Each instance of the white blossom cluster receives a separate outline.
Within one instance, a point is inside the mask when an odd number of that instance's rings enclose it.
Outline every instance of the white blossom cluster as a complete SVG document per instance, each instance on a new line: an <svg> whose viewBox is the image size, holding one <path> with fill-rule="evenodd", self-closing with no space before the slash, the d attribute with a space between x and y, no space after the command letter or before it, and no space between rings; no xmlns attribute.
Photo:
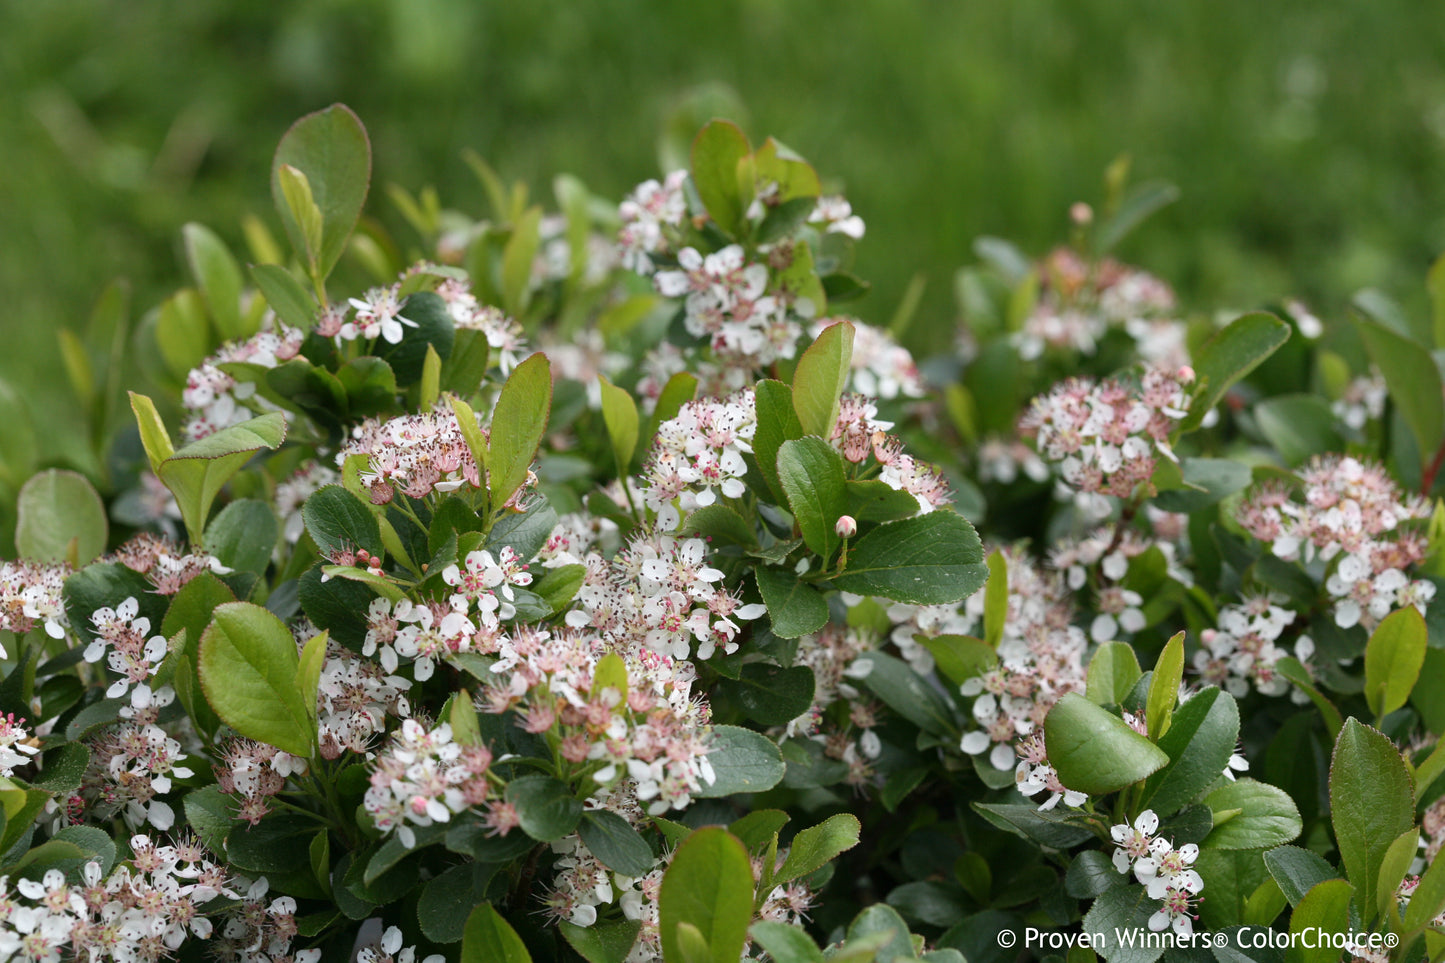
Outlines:
<svg viewBox="0 0 1445 963"><path fill-rule="evenodd" d="M183 430L188 440L197 440L262 413L277 410L276 406L257 391L256 381L248 379L238 380L228 366L243 366L247 369L271 369L298 356L305 333L280 323L268 312L258 333L244 340L230 342L189 372L180 398L188 417Z"/></svg>
<svg viewBox="0 0 1445 963"><path fill-rule="evenodd" d="M1159 825L1158 816L1151 810L1143 810L1132 825L1122 823L1111 826L1111 835L1117 846L1113 855L1114 866L1122 874L1128 874L1132 868L1135 878L1145 885L1149 898L1160 901L1161 907L1149 918L1148 925L1154 932L1172 928L1178 934L1188 936L1193 932L1193 923L1197 916L1191 912L1204 886L1202 876L1192 868L1199 854L1199 847L1192 843L1176 848L1169 839L1156 835Z"/></svg>

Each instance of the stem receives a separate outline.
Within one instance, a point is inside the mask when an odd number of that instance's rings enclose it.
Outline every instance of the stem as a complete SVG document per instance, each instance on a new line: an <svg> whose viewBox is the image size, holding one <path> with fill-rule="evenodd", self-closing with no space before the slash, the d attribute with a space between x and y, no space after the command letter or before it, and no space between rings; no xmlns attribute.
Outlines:
<svg viewBox="0 0 1445 963"><path fill-rule="evenodd" d="M1433 489L1436 478L1445 461L1445 440L1442 443L1422 476L1420 495L1428 497Z"/></svg>
<svg viewBox="0 0 1445 963"><path fill-rule="evenodd" d="M1134 518L1143 499L1136 497L1125 503L1115 527L1110 543L1100 557L1104 558L1112 554L1118 547L1122 540L1124 532Z"/></svg>

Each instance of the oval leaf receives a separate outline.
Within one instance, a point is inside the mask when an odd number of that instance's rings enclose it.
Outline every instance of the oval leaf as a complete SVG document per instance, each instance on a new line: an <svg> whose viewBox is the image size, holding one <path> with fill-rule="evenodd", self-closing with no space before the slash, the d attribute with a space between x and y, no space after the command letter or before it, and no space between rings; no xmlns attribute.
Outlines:
<svg viewBox="0 0 1445 963"><path fill-rule="evenodd" d="M200 679L207 702L222 720L242 734L299 756L310 756L316 733L311 715L295 685L299 661L297 645L290 631L276 616L259 606L241 601L217 606L213 621L201 638L199 658Z"/></svg>
<svg viewBox="0 0 1445 963"><path fill-rule="evenodd" d="M1118 790L1144 779L1168 763L1170 758L1155 745L1132 729L1120 718L1095 705L1076 693L1067 693L1053 706L1045 720L1045 739L1049 762L1057 771L1060 781L1068 788L1093 795L1100 795Z"/></svg>

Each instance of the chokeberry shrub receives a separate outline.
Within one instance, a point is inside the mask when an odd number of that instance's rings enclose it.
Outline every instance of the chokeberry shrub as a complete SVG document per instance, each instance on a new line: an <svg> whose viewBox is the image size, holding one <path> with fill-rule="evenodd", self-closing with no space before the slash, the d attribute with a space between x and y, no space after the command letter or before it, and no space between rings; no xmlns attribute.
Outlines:
<svg viewBox="0 0 1445 963"><path fill-rule="evenodd" d="M1445 344L1445 267L1431 272L1437 317L1421 324L1372 292L1332 327L1295 302L1231 318L1187 313L1164 281L1110 257L1111 248L1170 193L1148 186L1074 208L1070 243L1037 260L994 238L956 278L961 320L947 353L918 361L901 343L915 313L906 303L882 326L846 313L868 285L850 271L865 221L794 152L715 121L697 135L690 163L611 203L560 176L553 213L473 159L492 210L482 219L391 187L396 234L364 214L372 167L365 128L341 105L302 118L280 141L270 179L285 243L258 218L244 225L248 266L204 226L184 230L191 285L133 323L109 296L85 335L63 335L68 372L91 420L94 461L82 472L36 465L23 419L0 431L15 500L16 561L1 564L0 957L21 960L457 961L932 963L1437 960L1445 953L1445 748L1444 511L1437 500L1445 426L1438 348Z"/></svg>

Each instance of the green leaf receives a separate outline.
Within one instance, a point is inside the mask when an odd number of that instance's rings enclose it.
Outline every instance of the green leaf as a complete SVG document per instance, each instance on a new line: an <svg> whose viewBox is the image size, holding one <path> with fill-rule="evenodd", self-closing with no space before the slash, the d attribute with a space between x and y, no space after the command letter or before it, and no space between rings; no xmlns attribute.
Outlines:
<svg viewBox="0 0 1445 963"><path fill-rule="evenodd" d="M1299 835L1302 825L1298 809L1290 796L1277 787L1245 778L1227 783L1209 794L1204 801L1215 814L1216 825L1204 841L1203 846L1216 849L1247 850L1270 848L1291 842ZM1221 821L1221 814L1237 810L1237 815Z"/></svg>
<svg viewBox="0 0 1445 963"><path fill-rule="evenodd" d="M1370 709L1380 719L1406 704L1423 667L1427 646L1427 627L1424 619L1414 607L1408 605L1382 620L1370 636L1365 652L1365 697Z"/></svg>
<svg viewBox="0 0 1445 963"><path fill-rule="evenodd" d="M757 547L757 537L751 525L735 510L728 505L716 503L696 510L688 515L679 532L684 535L699 535L726 545L736 545L751 549Z"/></svg>
<svg viewBox="0 0 1445 963"><path fill-rule="evenodd" d="M785 923L763 920L753 924L749 932L753 939L769 956L776 963L824 963L825 958L811 938L800 928Z"/></svg>
<svg viewBox="0 0 1445 963"><path fill-rule="evenodd" d="M507 513L494 523L487 537L487 547L495 553L503 547L511 547L521 559L531 559L544 545L557 524L558 515L545 501L539 501L524 513Z"/></svg>
<svg viewBox="0 0 1445 963"><path fill-rule="evenodd" d="M1297 394L1270 398L1252 407L1251 411L1261 432L1287 465L1294 467L1302 464L1315 455L1342 449L1343 443L1336 428L1336 420L1328 401L1316 395Z"/></svg>
<svg viewBox="0 0 1445 963"><path fill-rule="evenodd" d="M575 830L582 815L582 805L572 794L567 785L552 777L543 775L527 775L508 783L505 793L506 799L516 807L521 828L529 836L544 843L565 837Z"/></svg>
<svg viewBox="0 0 1445 963"><path fill-rule="evenodd" d="M963 517L947 511L935 511L913 518L882 524L862 537L850 549L847 570L833 580L840 590L862 595L875 595L913 604L935 604L959 601L977 591L988 577L981 543L972 526Z"/></svg>
<svg viewBox="0 0 1445 963"><path fill-rule="evenodd" d="M1160 492L1153 500L1156 506L1164 511L1187 513L1200 511L1245 488L1251 483L1252 475L1249 466L1233 460L1200 458L1186 458L1179 464L1184 488Z"/></svg>
<svg viewBox="0 0 1445 963"><path fill-rule="evenodd" d="M839 413L840 397L847 385L851 370L851 362L855 329L851 323L844 321L828 326L799 359L793 381L793 406L804 433L827 439L833 430Z"/></svg>
<svg viewBox="0 0 1445 963"><path fill-rule="evenodd" d="M136 418L139 431L152 471L158 474L162 463L171 457L174 452L172 441L150 397L131 391L129 395L131 407Z"/></svg>
<svg viewBox="0 0 1445 963"><path fill-rule="evenodd" d="M306 252L319 278L327 276L344 250L366 200L371 172L371 149L365 128L355 114L342 104L336 104L299 119L281 139L272 163L272 195L284 226L297 252ZM320 215L320 238L308 242L307 233L282 195L281 167L291 166L303 174Z"/></svg>
<svg viewBox="0 0 1445 963"><path fill-rule="evenodd" d="M501 273L503 306L508 313L519 317L526 309L530 300L532 270L540 244L540 226L543 211L539 206L533 206L522 213L514 222L511 235L503 248Z"/></svg>
<svg viewBox="0 0 1445 963"><path fill-rule="evenodd" d="M958 726L949 707L942 696L904 662L892 656L879 652L868 652L855 659L850 671L860 677L864 685L895 712L923 730L937 736L956 735Z"/></svg>
<svg viewBox="0 0 1445 963"><path fill-rule="evenodd" d="M712 747L707 758L717 777L712 784L704 784L695 796L699 798L718 798L740 793L756 793L770 789L782 780L785 770L781 755L776 744L762 734L736 726L720 725L713 727Z"/></svg>
<svg viewBox="0 0 1445 963"><path fill-rule="evenodd" d="M284 220L289 212L296 225L296 232L293 236L293 246L313 278L321 278L319 262L323 238L323 217L305 173L295 166L283 164L275 168L273 186L273 199L279 187L279 199L275 203Z"/></svg>
<svg viewBox="0 0 1445 963"><path fill-rule="evenodd" d="M240 572L264 573L269 564L279 536L279 526L272 508L267 503L254 499L243 499L232 502L220 511L206 527L203 544L206 551L217 558L223 565Z"/></svg>
<svg viewBox="0 0 1445 963"><path fill-rule="evenodd" d="M1445 433L1445 405L1441 404L1442 384L1439 368L1428 350L1422 345L1372 320L1356 321L1356 328L1371 358L1381 371L1392 399L1413 434L1420 451L1427 461L1440 446Z"/></svg>
<svg viewBox="0 0 1445 963"><path fill-rule="evenodd" d="M722 230L735 235L741 230L745 209L745 202L739 189L738 174L739 163L751 152L748 140L739 127L725 120L713 120L700 131L692 145L690 168L691 179L708 213Z"/></svg>
<svg viewBox="0 0 1445 963"><path fill-rule="evenodd" d="M1438 858L1430 861L1425 869L1404 913L1404 928L1406 932L1418 930L1426 926L1445 909L1445 861Z"/></svg>
<svg viewBox="0 0 1445 963"><path fill-rule="evenodd" d="M243 282L243 277L239 266L224 242L208 228L201 224L192 222L183 226L182 235L188 265L205 302L207 310L222 341L244 338L254 333L245 323L240 310L240 299Z"/></svg>
<svg viewBox="0 0 1445 963"><path fill-rule="evenodd" d="M486 889L498 870L498 865L478 862L465 862L449 869L425 883L422 887L417 906L417 919L423 933L428 939L438 943L453 943L463 939L467 920L472 909L484 901Z"/></svg>
<svg viewBox="0 0 1445 963"><path fill-rule="evenodd" d="M811 874L841 854L857 845L860 837L861 825L856 817L850 814L837 814L819 824L801 831L791 840L787 857L773 880L774 884L781 884Z"/></svg>
<svg viewBox="0 0 1445 963"><path fill-rule="evenodd" d="M99 495L85 477L75 472L51 469L31 477L21 489L16 504L17 517L15 535L16 547L21 557L46 562L70 561L76 568L89 562L105 550L109 532L107 514Z"/></svg>
<svg viewBox="0 0 1445 963"><path fill-rule="evenodd" d="M1349 905L1356 889L1343 879L1331 879L1319 883L1310 890L1295 908L1290 920L1290 934L1302 934L1287 951L1286 958L1290 963L1334 963L1340 958L1340 951L1330 947L1329 942L1316 937L1309 940L1302 938L1305 931L1315 929L1325 934L1346 933L1349 928ZM1316 943L1310 948L1306 943Z"/></svg>
<svg viewBox="0 0 1445 963"><path fill-rule="evenodd" d="M1169 729L1174 708L1183 674L1184 656L1183 644L1184 632L1180 631L1171 638L1160 653L1153 672L1146 705L1146 715L1149 738L1157 742Z"/></svg>
<svg viewBox="0 0 1445 963"><path fill-rule="evenodd" d="M1146 941L1142 936L1148 932L1148 920L1159 907L1159 902L1148 897L1144 886L1125 885L1110 889L1097 898L1085 917L1082 925L1085 932L1102 935L1102 942L1093 946L1099 956L1111 963L1151 963L1164 953L1163 943ZM1130 933L1136 941L1132 946L1125 944L1119 936L1124 933Z"/></svg>
<svg viewBox="0 0 1445 963"><path fill-rule="evenodd" d="M984 641L991 647L996 648L1002 639L1008 615L1009 603L1008 572L1007 561L1000 550L996 550L987 557L988 579L985 586L984 621L985 630Z"/></svg>
<svg viewBox="0 0 1445 963"><path fill-rule="evenodd" d="M5 380L0 378L0 485L17 486L34 472L39 456L39 450L32 415L24 396Z"/></svg>
<svg viewBox="0 0 1445 963"><path fill-rule="evenodd" d="M1045 739L1048 756L1062 783L1070 789L1092 795L1100 795L1118 790L1144 779L1168 763L1170 758L1155 745L1128 726L1125 722L1076 693L1067 693L1051 708L1045 720Z"/></svg>
<svg viewBox="0 0 1445 963"><path fill-rule="evenodd" d="M317 714L317 699L320 677L325 661L328 639L328 633L324 630L309 639L304 646L299 657L295 685L302 701L314 721Z"/></svg>
<svg viewBox="0 0 1445 963"><path fill-rule="evenodd" d="M748 925L752 921L754 883L750 859L741 842L719 827L705 827L694 832L680 845L663 877L659 895L659 932L664 958L668 963L683 961L678 935L678 924L689 924L697 929L707 947L709 963L737 963L746 942Z"/></svg>
<svg viewBox="0 0 1445 963"><path fill-rule="evenodd" d="M994 649L979 639L969 636L943 635L930 638L921 634L914 637L916 642L924 646L934 657L938 671L952 683L959 684L988 670L997 664L998 658Z"/></svg>
<svg viewBox="0 0 1445 963"><path fill-rule="evenodd" d="M1334 868L1320 856L1306 849L1285 845L1269 850L1264 855L1264 861L1270 873L1291 905L1297 905L1312 888L1322 881L1339 877Z"/></svg>
<svg viewBox="0 0 1445 963"><path fill-rule="evenodd" d="M796 638L818 631L829 621L828 604L815 588L801 581L789 570L759 567L754 572L759 590L772 622L772 632L780 638Z"/></svg>
<svg viewBox="0 0 1445 963"><path fill-rule="evenodd" d="M1373 910L1392 925L1399 922L1391 911L1396 902L1396 893L1418 852L1421 832L1415 827L1411 827L1391 844L1381 864L1376 890L1377 905Z"/></svg>
<svg viewBox="0 0 1445 963"><path fill-rule="evenodd" d="M197 291L187 288L177 292L162 303L155 317L154 338L166 367L175 380L184 381L191 369L201 364L210 352L213 340L206 317L204 303ZM77 343L76 348L82 353L85 349Z"/></svg>
<svg viewBox="0 0 1445 963"><path fill-rule="evenodd" d="M578 830L582 840L592 854L607 868L628 877L642 877L651 871L656 861L649 846L625 819L610 811L596 810L583 813Z"/></svg>
<svg viewBox="0 0 1445 963"><path fill-rule="evenodd" d="M751 811L728 825L728 831L740 840L750 852L757 852L769 848L781 830L790 820L789 815L783 811L771 809L764 809Z"/></svg>
<svg viewBox="0 0 1445 963"><path fill-rule="evenodd" d="M302 507L302 515L307 531L324 557L330 558L342 551L363 549L378 557L384 552L379 524L371 508L355 495L338 484L323 486L308 497Z"/></svg>
<svg viewBox="0 0 1445 963"><path fill-rule="evenodd" d="M531 963L531 958L523 942L508 922L488 903L482 903L473 910L467 919L462 940L461 963Z"/></svg>
<svg viewBox="0 0 1445 963"><path fill-rule="evenodd" d="M783 443L778 451L777 466L780 482L805 542L827 565L843 541L835 529L838 519L848 512L845 494L845 467L841 456L822 438L806 437Z"/></svg>
<svg viewBox="0 0 1445 963"><path fill-rule="evenodd" d="M905 922L893 908L883 903L876 903L863 909L848 927L845 946L872 941L872 945L876 946L876 956L871 953L857 959L856 963L873 960L877 963L905 963L913 956L913 947L908 928ZM854 959L849 959L849 963L855 963Z"/></svg>
<svg viewBox="0 0 1445 963"><path fill-rule="evenodd" d="M544 575L531 586L531 590L550 606L553 615L559 613L569 606L578 593L585 579L586 567L580 564L568 564L546 570Z"/></svg>
<svg viewBox="0 0 1445 963"><path fill-rule="evenodd" d="M217 606L212 623L201 638L199 658L200 677L206 700L220 718L241 734L298 756L310 757L316 734L311 712L295 684L300 661L292 632L273 614L259 606L241 601Z"/></svg>
<svg viewBox="0 0 1445 963"><path fill-rule="evenodd" d="M44 769L33 779L32 786L59 796L75 793L79 788L91 758L90 750L81 743L64 743L48 749L43 753Z"/></svg>
<svg viewBox="0 0 1445 963"><path fill-rule="evenodd" d="M1170 764L1148 778L1141 803L1165 814L1178 810L1219 779L1233 753L1239 732L1239 712L1234 698L1215 687L1208 687L1194 695L1179 707L1168 732L1159 740L1158 745L1171 759Z"/></svg>
<svg viewBox="0 0 1445 963"><path fill-rule="evenodd" d="M917 499L908 492L895 489L880 479L850 480L846 482L847 513L860 523L893 521L918 515L919 505Z"/></svg>
<svg viewBox="0 0 1445 963"><path fill-rule="evenodd" d="M727 692L741 707L748 718L762 725L785 725L809 710L813 702L815 687L813 671L807 666L782 667L766 663L750 663L743 666L738 680L724 680L719 683L720 690Z"/></svg>
<svg viewBox="0 0 1445 963"><path fill-rule="evenodd" d="M1291 328L1287 323L1268 313L1256 312L1240 317L1210 339L1200 350L1195 367L1201 383L1190 405L1189 413L1179 426L1184 432L1197 428L1208 411L1222 400L1230 387L1246 376L1282 345L1290 336Z"/></svg>
<svg viewBox="0 0 1445 963"><path fill-rule="evenodd" d="M1152 214L1178 200L1180 192L1176 185L1163 181L1151 181L1138 184L1131 188L1120 203L1117 210L1099 226L1096 238L1097 251L1102 254L1111 250Z"/></svg>
<svg viewBox="0 0 1445 963"><path fill-rule="evenodd" d="M268 304L284 324L307 332L316 320L317 309L315 302L291 273L279 264L255 264L250 266L251 277Z"/></svg>
<svg viewBox="0 0 1445 963"><path fill-rule="evenodd" d="M552 384L550 365L544 353L537 352L519 364L502 387L493 416L486 459L490 497L494 510L503 506L525 482L534 456L546 427L551 408Z"/></svg>
<svg viewBox="0 0 1445 963"><path fill-rule="evenodd" d="M603 418L610 439L619 477L627 477L638 440L639 418L635 402L630 393L614 385L604 376L599 376Z"/></svg>
<svg viewBox="0 0 1445 963"><path fill-rule="evenodd" d="M1093 899L1114 888L1127 883L1129 878L1120 874L1109 856L1099 850L1085 850L1077 855L1069 865L1065 878L1065 892L1076 899Z"/></svg>
<svg viewBox="0 0 1445 963"><path fill-rule="evenodd" d="M421 381L425 371L428 352L434 349L440 360L445 362L450 356L455 338L455 325L449 310L443 300L437 294L422 291L411 294L401 305L400 316L415 323L415 327L403 326L402 338L394 344L381 340L375 344L375 353L391 367L398 387L407 387Z"/></svg>
<svg viewBox="0 0 1445 963"><path fill-rule="evenodd" d="M627 920L611 923L597 923L588 927L581 927L564 920L558 924L559 930L569 945L589 963L624 963L631 951L641 927L641 921Z"/></svg>
<svg viewBox="0 0 1445 963"><path fill-rule="evenodd" d="M286 427L283 416L277 411L223 429L189 444L175 452L160 465L157 474L175 496L192 543L200 544L211 505L221 488L258 450L276 450L285 439Z"/></svg>
<svg viewBox="0 0 1445 963"><path fill-rule="evenodd" d="M1359 893L1361 907L1374 907L1380 866L1391 843L1414 825L1414 784L1406 762L1388 737L1353 718L1347 719L1335 743L1330 767L1329 792L1332 823L1345 872Z"/></svg>
<svg viewBox="0 0 1445 963"><path fill-rule="evenodd" d="M1086 698L1099 705L1121 705L1143 674L1132 646L1122 642L1105 642L1098 647L1090 661L1087 674Z"/></svg>
<svg viewBox="0 0 1445 963"><path fill-rule="evenodd" d="M785 494L780 481L777 468L777 455L784 442L803 437L804 431L793 408L792 389L780 382L772 380L761 380L755 387L756 426L753 442L753 449L760 471L779 504L785 503Z"/></svg>
<svg viewBox="0 0 1445 963"><path fill-rule="evenodd" d="M1332 738L1337 737L1343 724L1342 718L1337 708L1315 687L1308 671L1299 660L1291 656L1280 658L1276 665L1276 672L1302 690L1315 705L1324 719Z"/></svg>

